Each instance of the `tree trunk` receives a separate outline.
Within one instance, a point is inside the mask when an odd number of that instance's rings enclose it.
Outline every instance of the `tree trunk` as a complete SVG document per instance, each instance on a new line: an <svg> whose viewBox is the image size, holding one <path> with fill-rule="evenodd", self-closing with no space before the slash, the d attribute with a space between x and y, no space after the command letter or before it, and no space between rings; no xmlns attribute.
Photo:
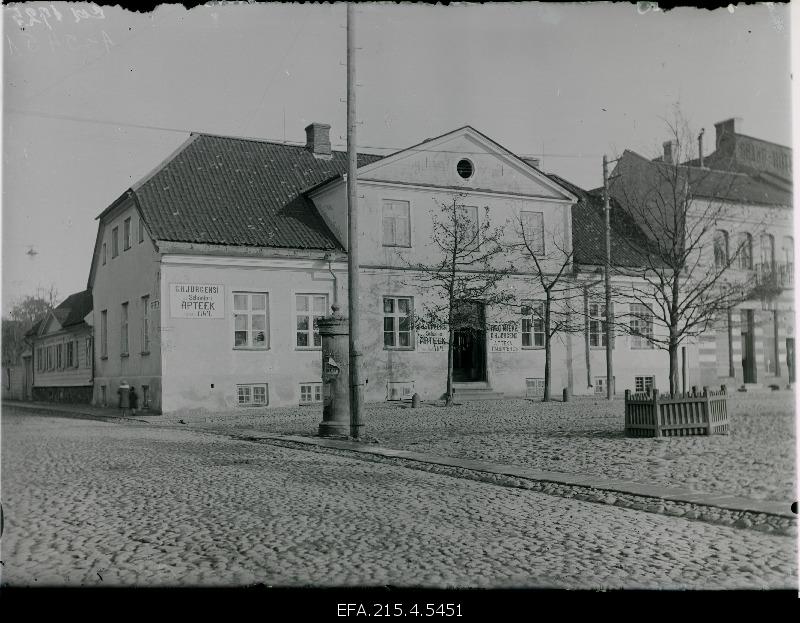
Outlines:
<svg viewBox="0 0 800 623"><path fill-rule="evenodd" d="M454 331L452 327L452 319L449 327L447 372L446 393L446 401L445 406L453 406L453 353Z"/></svg>
<svg viewBox="0 0 800 623"><path fill-rule="evenodd" d="M544 393L543 402L547 402L551 400L551 333L550 328L551 324L550 311L550 292L547 290L547 295L545 300L544 317L545 360Z"/></svg>
<svg viewBox="0 0 800 623"><path fill-rule="evenodd" d="M675 396L679 385L679 376L680 372L679 357L679 346L676 335L672 327L670 329L670 337L668 346L669 362L669 390L671 396Z"/></svg>

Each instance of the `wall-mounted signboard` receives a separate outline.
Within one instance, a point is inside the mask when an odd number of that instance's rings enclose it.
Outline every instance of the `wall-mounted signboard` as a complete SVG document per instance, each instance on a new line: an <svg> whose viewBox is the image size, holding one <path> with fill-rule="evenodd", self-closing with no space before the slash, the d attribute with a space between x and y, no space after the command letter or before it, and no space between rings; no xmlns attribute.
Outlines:
<svg viewBox="0 0 800 623"><path fill-rule="evenodd" d="M225 301L224 286L216 284L170 284L170 302L171 318L224 318L225 314L224 307Z"/></svg>

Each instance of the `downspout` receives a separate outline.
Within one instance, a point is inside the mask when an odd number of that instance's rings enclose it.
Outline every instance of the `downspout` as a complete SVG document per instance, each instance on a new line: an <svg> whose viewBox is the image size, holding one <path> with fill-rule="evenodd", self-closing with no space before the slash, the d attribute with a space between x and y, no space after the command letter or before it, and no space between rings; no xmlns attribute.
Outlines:
<svg viewBox="0 0 800 623"><path fill-rule="evenodd" d="M333 304L338 304L338 288L339 290L338 282L338 278L332 269L332 253L326 253L324 258L328 263L328 269L333 279L334 283L333 300Z"/></svg>

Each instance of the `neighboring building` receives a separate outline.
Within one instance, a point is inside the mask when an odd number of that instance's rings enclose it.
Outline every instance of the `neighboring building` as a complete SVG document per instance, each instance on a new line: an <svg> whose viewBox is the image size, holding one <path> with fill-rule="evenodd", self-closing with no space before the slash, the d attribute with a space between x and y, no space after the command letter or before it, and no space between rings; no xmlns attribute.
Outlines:
<svg viewBox="0 0 800 623"><path fill-rule="evenodd" d="M33 400L58 402L87 403L91 401L93 382L93 354L91 317L92 311L92 294L90 289L71 295L32 327L26 334L32 355L30 370L31 375L30 392Z"/></svg>
<svg viewBox="0 0 800 623"><path fill-rule="evenodd" d="M613 174L611 195L622 204L633 197L644 197L672 174L680 181L671 185L690 197L689 228L713 214L697 254L699 265L707 267L733 265L727 270L726 279L736 283L747 283L751 297L715 323L714 330L705 334L691 347L690 366L699 385L738 384L777 384L783 386L794 381L794 290L793 262L794 254L791 166L791 152L789 148L744 135L739 132L739 120L731 119L716 124L716 149L711 155L679 163L675 142L665 142L663 155L652 161L626 149ZM639 224L641 229L658 236L659 218L654 209L653 219ZM646 212L637 216L647 221Z"/></svg>
<svg viewBox="0 0 800 623"><path fill-rule="evenodd" d="M145 407L164 412L198 408L220 410L242 406L280 406L322 402L320 342L313 326L335 300L347 310L346 153L331 150L327 125L310 124L306 147L194 133L174 154L101 213L88 285L94 293L96 340L95 404L111 404L122 379L139 388ZM603 262L596 229L604 223L597 198L541 171L468 126L386 157L359 154L360 264L365 396L369 402L408 398L416 391L425 399L437 399L444 393L447 352L429 333L414 330L407 316L423 309L432 296L402 260L434 261L431 209L462 192L466 216L478 220L487 206L495 224L521 216L536 231L548 271L560 265L555 249L576 252L567 272L590 314L581 333L556 336L553 342L553 393L564 387L577 394L605 391L602 293L595 269ZM504 286L516 292L520 303L513 308L491 308L473 300L475 331L457 328L458 349L454 374L462 389L491 390L515 396L540 395L544 374L542 323L536 311L540 300L530 262L520 261ZM665 382L664 353L641 350L622 338L615 340L618 389ZM614 262L637 262L620 245L614 245Z"/></svg>

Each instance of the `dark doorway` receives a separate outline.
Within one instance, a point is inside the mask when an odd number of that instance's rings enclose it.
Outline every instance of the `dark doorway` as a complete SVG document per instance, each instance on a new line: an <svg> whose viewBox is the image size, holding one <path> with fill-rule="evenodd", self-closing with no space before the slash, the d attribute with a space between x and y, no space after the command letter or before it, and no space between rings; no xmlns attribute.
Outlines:
<svg viewBox="0 0 800 623"><path fill-rule="evenodd" d="M741 310L741 333L742 355L743 383L755 383L757 379L756 371L755 350L754 319L754 314L753 310Z"/></svg>
<svg viewBox="0 0 800 623"><path fill-rule="evenodd" d="M486 348L485 315L484 305L480 302L468 301L461 301L454 308L453 374L453 381L458 382L481 382L486 380Z"/></svg>
<svg viewBox="0 0 800 623"><path fill-rule="evenodd" d="M794 338L786 338L786 361L787 365L788 375L789 382L795 382L795 347Z"/></svg>

